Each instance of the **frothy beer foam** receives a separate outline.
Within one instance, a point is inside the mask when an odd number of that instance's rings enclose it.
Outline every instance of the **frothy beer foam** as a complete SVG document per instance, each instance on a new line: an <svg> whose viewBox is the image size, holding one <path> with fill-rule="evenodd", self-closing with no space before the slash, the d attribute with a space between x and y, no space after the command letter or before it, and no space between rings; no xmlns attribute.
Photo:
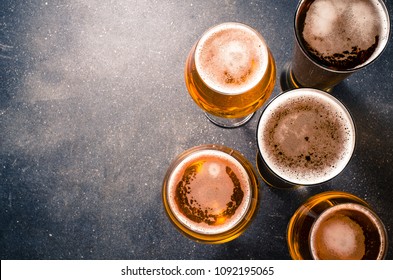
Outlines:
<svg viewBox="0 0 393 280"><path fill-rule="evenodd" d="M201 38L197 44L195 58L196 68L203 81L211 88L223 94L239 94L248 90L257 85L265 73L268 63L268 50L265 41L256 31L245 25L238 23L224 23L208 30Z"/></svg>
<svg viewBox="0 0 393 280"><path fill-rule="evenodd" d="M243 218L249 207L251 202L250 198L251 194L250 185L247 172L239 162L229 155L221 151L211 150L204 150L193 153L189 156L180 164L176 167L168 181L168 201L172 211L180 222L189 229L202 234L218 234L227 231L235 226Z"/></svg>
<svg viewBox="0 0 393 280"><path fill-rule="evenodd" d="M355 138L354 124L348 112L341 103L326 93L312 89L297 89L282 94L277 97L267 106L262 115L258 127L258 144L262 157L271 170L283 179L295 184L306 185L317 184L329 180L341 172L349 161L354 148Z"/></svg>
<svg viewBox="0 0 393 280"><path fill-rule="evenodd" d="M363 63L372 55L382 37L387 37L387 28L383 29L383 27L388 25L385 13L378 1L360 0L315 0L308 9L304 22L303 37L313 53L328 64L339 67L341 66L351 68Z"/></svg>
<svg viewBox="0 0 393 280"><path fill-rule="evenodd" d="M318 257L322 259L362 259L365 253L365 238L361 226L347 216L341 215L337 215L326 220L319 228L318 243Z"/></svg>
<svg viewBox="0 0 393 280"><path fill-rule="evenodd" d="M367 245L366 235L361 224L356 220L363 216L373 224L379 224L376 218L368 209L361 205L350 203L345 203L331 207L320 215L313 225L310 234L310 248L314 258L321 259L347 259L360 260L365 256L367 249L366 243Z"/></svg>

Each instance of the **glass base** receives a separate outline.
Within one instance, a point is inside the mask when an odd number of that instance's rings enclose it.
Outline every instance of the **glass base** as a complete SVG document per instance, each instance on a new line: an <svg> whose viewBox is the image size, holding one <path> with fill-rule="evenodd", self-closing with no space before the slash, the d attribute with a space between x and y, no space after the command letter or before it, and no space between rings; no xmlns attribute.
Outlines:
<svg viewBox="0 0 393 280"><path fill-rule="evenodd" d="M253 117L254 113L251 114L241 118L226 118L218 117L209 113L205 112L205 116L214 124L221 127L226 128L236 128L241 126L245 124Z"/></svg>
<svg viewBox="0 0 393 280"><path fill-rule="evenodd" d="M293 75L291 70L291 66L290 62L287 62L284 66L280 75L280 85L282 90L285 91L303 87L298 83L297 83Z"/></svg>
<svg viewBox="0 0 393 280"><path fill-rule="evenodd" d="M280 75L280 84L282 91L286 91L299 88L304 88L307 86L303 86L299 83L297 81L292 71L290 62L287 62L284 66L282 71ZM332 92L334 87L332 86L333 87L325 88L317 88L327 92L330 93Z"/></svg>
<svg viewBox="0 0 393 280"><path fill-rule="evenodd" d="M258 171L259 174L264 182L270 187L281 189L296 189L302 187L302 186L291 183L284 180L275 175L267 166L261 156L259 152L257 152L256 159L256 167Z"/></svg>

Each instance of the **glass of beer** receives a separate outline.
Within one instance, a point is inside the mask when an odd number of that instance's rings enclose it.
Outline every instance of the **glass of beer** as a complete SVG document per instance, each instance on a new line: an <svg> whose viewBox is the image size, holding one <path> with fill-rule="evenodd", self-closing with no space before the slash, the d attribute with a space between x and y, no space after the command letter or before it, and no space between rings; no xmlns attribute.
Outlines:
<svg viewBox="0 0 393 280"><path fill-rule="evenodd" d="M292 61L286 64L280 78L281 88L285 90L302 87L309 87L329 91L337 84L353 73L365 67L377 59L385 48L389 39L390 27L390 18L383 0L301 0L298 5L295 16L294 28L295 32L295 43Z"/></svg>
<svg viewBox="0 0 393 280"><path fill-rule="evenodd" d="M342 103L330 94L316 89L300 88L282 93L271 100L262 113L257 128L257 142L258 146L257 163L257 168L262 178L268 185L279 188L293 188L299 186L307 186L319 184L328 181L336 176L344 169L351 159L355 146L355 127L349 112Z"/></svg>
<svg viewBox="0 0 393 280"><path fill-rule="evenodd" d="M274 59L263 37L254 29L241 23L229 22L220 24L211 28L204 33L192 48L187 59L185 69L185 82L189 93L196 104L204 110L205 114L210 121L219 126L229 128L237 127L246 123L257 109L261 107L271 94L274 89L276 69Z"/></svg>
<svg viewBox="0 0 393 280"><path fill-rule="evenodd" d="M309 199L302 205L298 209L292 217L288 225L287 234L287 242L290 254L292 258L297 260L306 259L335 260L346 259L359 260L363 259L370 260L380 260L386 257L388 242L387 232L383 223L377 215L363 199L349 193L338 191L329 191L314 196Z"/></svg>
<svg viewBox="0 0 393 280"><path fill-rule="evenodd" d="M178 230L188 237L199 242L215 244L231 241L243 233L255 215L259 204L259 189L257 177L251 165L243 155L233 149L219 145L202 145L187 150L180 154L171 164L165 176L162 193L164 206L168 217Z"/></svg>

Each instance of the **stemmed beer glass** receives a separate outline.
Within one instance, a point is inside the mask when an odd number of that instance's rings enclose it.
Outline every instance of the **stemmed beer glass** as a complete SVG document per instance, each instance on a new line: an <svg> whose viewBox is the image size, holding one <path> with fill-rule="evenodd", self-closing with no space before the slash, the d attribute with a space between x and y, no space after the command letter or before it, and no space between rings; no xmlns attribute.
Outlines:
<svg viewBox="0 0 393 280"><path fill-rule="evenodd" d="M274 59L264 39L256 30L242 23L230 22L217 25L211 28L204 33L192 48L187 59L185 69L185 81L189 93L197 105L201 107L210 121L219 126L229 128L241 126L251 119L254 112L263 105L270 96L274 88L276 68Z"/></svg>

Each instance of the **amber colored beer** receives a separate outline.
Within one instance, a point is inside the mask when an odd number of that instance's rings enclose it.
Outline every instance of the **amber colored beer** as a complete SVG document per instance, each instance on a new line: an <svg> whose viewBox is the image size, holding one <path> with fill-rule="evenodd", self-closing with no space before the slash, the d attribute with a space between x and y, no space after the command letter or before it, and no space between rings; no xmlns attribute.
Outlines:
<svg viewBox="0 0 393 280"><path fill-rule="evenodd" d="M221 243L229 241L239 236L246 228L256 212L258 201L258 183L257 178L250 163L238 152L226 147L217 145L202 145L188 150L179 155L171 165L168 170L163 183L163 200L166 211L170 219L177 228L187 236L197 241L208 243Z"/></svg>
<svg viewBox="0 0 393 280"><path fill-rule="evenodd" d="M289 222L287 234L287 241L290 254L293 259L366 259L371 260L384 259L386 255L388 242L387 233L385 227L380 219L365 201L354 195L345 192L335 191L329 191L314 196L305 202L295 213Z"/></svg>
<svg viewBox="0 0 393 280"><path fill-rule="evenodd" d="M212 115L223 118L240 118L245 117L253 113L264 104L271 94L274 88L276 71L274 59L263 37L255 30L245 24L229 22L215 26L205 32L193 47L188 56L185 68L185 82L190 95L196 103L206 112Z"/></svg>

